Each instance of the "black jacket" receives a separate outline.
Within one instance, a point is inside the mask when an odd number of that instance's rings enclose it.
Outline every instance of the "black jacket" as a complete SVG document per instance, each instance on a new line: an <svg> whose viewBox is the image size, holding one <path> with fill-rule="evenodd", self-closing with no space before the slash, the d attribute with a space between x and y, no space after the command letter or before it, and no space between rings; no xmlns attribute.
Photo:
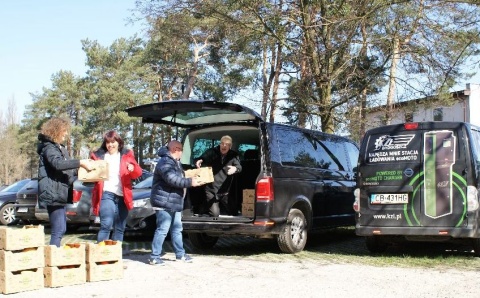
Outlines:
<svg viewBox="0 0 480 298"><path fill-rule="evenodd" d="M192 186L192 178L184 178L184 172L179 162L172 157L167 147L162 147L157 154L161 157L155 167L152 185L150 201L153 207L158 207L177 212L183 211L184 201L184 189Z"/></svg>
<svg viewBox="0 0 480 298"><path fill-rule="evenodd" d="M216 145L216 147L206 150L195 162L200 159L202 159L202 167L210 166L212 169L214 177L214 182L206 185L206 190L216 193L227 193L229 190L233 179L233 175L228 176L228 166L235 166L237 169L236 173L242 172L242 167L239 158L238 153L232 150L228 151L225 157L222 162L222 155L220 151L220 147Z"/></svg>
<svg viewBox="0 0 480 298"><path fill-rule="evenodd" d="M55 142L43 134L39 134L38 137L39 142L37 146L37 153L39 154L38 185L38 201L40 208L45 208L49 205L64 205L72 202L73 188L73 183L76 178L77 170L80 165L80 161L75 159L70 159L68 152L64 146Z"/></svg>

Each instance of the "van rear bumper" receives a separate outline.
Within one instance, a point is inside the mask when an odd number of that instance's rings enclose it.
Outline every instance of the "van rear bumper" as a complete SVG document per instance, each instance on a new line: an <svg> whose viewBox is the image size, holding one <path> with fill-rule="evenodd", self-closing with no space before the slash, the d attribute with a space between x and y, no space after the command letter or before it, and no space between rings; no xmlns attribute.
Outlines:
<svg viewBox="0 0 480 298"><path fill-rule="evenodd" d="M266 237L280 234L282 230L282 225L275 224L271 226L267 225L258 225L251 222L249 223L238 223L216 222L204 222L186 221L182 221L183 229L184 232L206 233L206 234L214 236L233 235L247 235L259 237Z"/></svg>
<svg viewBox="0 0 480 298"><path fill-rule="evenodd" d="M380 236L384 235L393 236L404 236L406 237L411 236L440 237L463 238L478 238L480 237L478 229L472 228L455 228L445 227L447 228L439 227L381 227L359 226L357 223L355 230L356 236Z"/></svg>

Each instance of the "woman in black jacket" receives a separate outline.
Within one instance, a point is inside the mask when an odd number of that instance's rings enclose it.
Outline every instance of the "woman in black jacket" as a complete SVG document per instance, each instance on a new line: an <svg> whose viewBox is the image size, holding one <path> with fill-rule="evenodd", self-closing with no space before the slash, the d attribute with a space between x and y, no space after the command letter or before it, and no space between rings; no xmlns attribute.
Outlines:
<svg viewBox="0 0 480 298"><path fill-rule="evenodd" d="M60 246L62 238L66 231L66 212L65 205L72 202L73 197L73 183L76 179L77 171L80 166L91 171L90 160L83 160L71 159L66 148L63 144L70 130L70 122L62 118L55 117L50 119L42 125L41 132L38 136L39 142L37 148L37 153L39 154L38 187L38 203L40 208L46 208L48 212L51 229L51 234L50 245Z"/></svg>

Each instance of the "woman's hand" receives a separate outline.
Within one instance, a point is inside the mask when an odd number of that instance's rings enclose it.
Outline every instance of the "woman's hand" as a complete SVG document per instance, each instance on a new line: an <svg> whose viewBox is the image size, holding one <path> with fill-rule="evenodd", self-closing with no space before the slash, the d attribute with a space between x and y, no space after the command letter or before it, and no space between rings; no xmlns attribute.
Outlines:
<svg viewBox="0 0 480 298"><path fill-rule="evenodd" d="M80 161L80 166L87 170L88 171L94 170L94 168L91 162L90 161L92 160L87 159L83 159L81 160Z"/></svg>

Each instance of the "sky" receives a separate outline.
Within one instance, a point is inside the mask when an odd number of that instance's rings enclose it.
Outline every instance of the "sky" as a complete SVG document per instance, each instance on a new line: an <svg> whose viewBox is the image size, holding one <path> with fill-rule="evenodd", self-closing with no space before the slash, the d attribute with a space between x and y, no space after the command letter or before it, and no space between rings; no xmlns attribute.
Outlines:
<svg viewBox="0 0 480 298"><path fill-rule="evenodd" d="M81 47L81 39L97 40L102 46L110 46L114 40L123 37L127 38L137 34L142 37L144 28L141 23L130 24L127 19L132 15L136 0L78 0L74 1L62 0L5 0L1 2L0 17L0 111L6 112L9 99L15 99L19 121L23 116L25 106L32 103L31 93L42 93L42 87L51 88L51 76L62 70L70 71L80 77L84 76L87 69L85 65L86 57ZM480 84L480 72L468 82ZM457 85L455 90L464 90L467 82Z"/></svg>
<svg viewBox="0 0 480 298"><path fill-rule="evenodd" d="M102 46L109 46L117 39L123 37L127 38L137 34L142 37L142 24L138 23L132 24L127 21L135 7L134 0L79 0L75 1L59 0L6 0L1 2L0 15L0 111L6 112L9 100L13 98L16 103L19 119L23 118L24 106L32 103L31 93L41 93L43 87L50 88L52 75L62 70L70 71L81 77L85 75L87 69L85 65L86 57L82 49L81 39L97 40Z"/></svg>

